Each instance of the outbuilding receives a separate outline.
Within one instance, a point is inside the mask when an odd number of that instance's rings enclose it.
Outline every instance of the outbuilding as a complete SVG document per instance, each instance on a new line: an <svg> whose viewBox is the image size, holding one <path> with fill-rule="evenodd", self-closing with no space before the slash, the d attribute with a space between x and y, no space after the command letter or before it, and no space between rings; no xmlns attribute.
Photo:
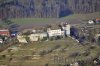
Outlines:
<svg viewBox="0 0 100 66"><path fill-rule="evenodd" d="M8 29L1 29L0 31L0 35L5 36L10 36L10 33Z"/></svg>

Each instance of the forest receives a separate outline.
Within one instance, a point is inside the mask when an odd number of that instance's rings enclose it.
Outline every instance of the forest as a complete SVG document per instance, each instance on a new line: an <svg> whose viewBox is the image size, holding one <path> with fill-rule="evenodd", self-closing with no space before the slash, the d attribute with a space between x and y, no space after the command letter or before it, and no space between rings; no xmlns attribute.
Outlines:
<svg viewBox="0 0 100 66"><path fill-rule="evenodd" d="M38 18L59 18L73 14L81 14L79 13L84 14L96 12L100 12L100 0L0 0L0 18L25 18L29 17Z"/></svg>

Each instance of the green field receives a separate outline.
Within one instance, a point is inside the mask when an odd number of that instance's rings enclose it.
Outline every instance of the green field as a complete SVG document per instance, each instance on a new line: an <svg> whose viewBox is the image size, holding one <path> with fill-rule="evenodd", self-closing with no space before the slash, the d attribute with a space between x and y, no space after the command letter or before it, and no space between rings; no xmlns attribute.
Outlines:
<svg viewBox="0 0 100 66"><path fill-rule="evenodd" d="M76 19L83 20L87 20L91 19L100 18L100 14L99 16L100 12L94 12L96 13L84 14L77 14L71 15L61 18L62 19Z"/></svg>
<svg viewBox="0 0 100 66"><path fill-rule="evenodd" d="M27 24L40 23L44 23L53 22L53 23L58 21L58 22L66 20L70 20L68 19L72 20L76 20L74 19L79 20L87 20L91 19L100 18L100 14L99 16L100 12L95 12L97 13L84 14L75 14L67 16L60 18L22 18L10 19L17 24L24 25L22 24Z"/></svg>
<svg viewBox="0 0 100 66"><path fill-rule="evenodd" d="M42 22L40 21L44 22L49 21L47 19L43 18L21 18L23 19L19 18L17 19L12 19L13 22L20 24L28 24L34 22Z"/></svg>

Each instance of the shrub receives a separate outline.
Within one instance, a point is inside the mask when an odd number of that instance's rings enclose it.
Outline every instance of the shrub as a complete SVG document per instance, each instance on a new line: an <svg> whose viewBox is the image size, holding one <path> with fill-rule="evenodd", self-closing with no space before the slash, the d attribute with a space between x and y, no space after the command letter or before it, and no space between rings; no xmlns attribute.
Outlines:
<svg viewBox="0 0 100 66"><path fill-rule="evenodd" d="M42 51L41 52L40 50L39 55L43 56L47 54L48 53L44 50Z"/></svg>
<svg viewBox="0 0 100 66"><path fill-rule="evenodd" d="M51 48L47 50L47 53L50 53L54 50Z"/></svg>
<svg viewBox="0 0 100 66"><path fill-rule="evenodd" d="M45 64L45 66L50 66L47 64Z"/></svg>
<svg viewBox="0 0 100 66"><path fill-rule="evenodd" d="M47 40L47 37L42 37L44 38L40 41L43 41Z"/></svg>
<svg viewBox="0 0 100 66"><path fill-rule="evenodd" d="M31 56L25 56L21 59L26 60L32 59L31 58Z"/></svg>
<svg viewBox="0 0 100 66"><path fill-rule="evenodd" d="M2 55L3 58L6 58L6 55Z"/></svg>
<svg viewBox="0 0 100 66"><path fill-rule="evenodd" d="M73 57L80 56L80 53L79 52L75 52L71 54L70 57Z"/></svg>
<svg viewBox="0 0 100 66"><path fill-rule="evenodd" d="M57 49L61 47L61 45L56 45L55 44L54 49Z"/></svg>
<svg viewBox="0 0 100 66"><path fill-rule="evenodd" d="M86 51L82 54L84 56L88 56L90 53L90 51Z"/></svg>
<svg viewBox="0 0 100 66"><path fill-rule="evenodd" d="M32 55L33 55L37 52L35 52L33 50Z"/></svg>
<svg viewBox="0 0 100 66"><path fill-rule="evenodd" d="M0 55L0 60L7 58L6 57L6 55Z"/></svg>
<svg viewBox="0 0 100 66"><path fill-rule="evenodd" d="M25 37L27 42L30 43L31 42L29 37L27 36Z"/></svg>
<svg viewBox="0 0 100 66"><path fill-rule="evenodd" d="M60 51L61 52L65 52L65 48L61 48Z"/></svg>
<svg viewBox="0 0 100 66"><path fill-rule="evenodd" d="M90 49L95 49L96 47L97 46L92 46L94 45L90 46Z"/></svg>

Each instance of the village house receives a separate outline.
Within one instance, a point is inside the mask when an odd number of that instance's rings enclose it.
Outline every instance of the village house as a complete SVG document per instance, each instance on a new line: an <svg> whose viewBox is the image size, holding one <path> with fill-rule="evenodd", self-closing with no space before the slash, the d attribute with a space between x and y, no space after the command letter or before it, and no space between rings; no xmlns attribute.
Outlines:
<svg viewBox="0 0 100 66"><path fill-rule="evenodd" d="M65 31L65 35L70 36L70 26L71 28L70 24L65 23L63 31L64 29Z"/></svg>
<svg viewBox="0 0 100 66"><path fill-rule="evenodd" d="M58 24L56 28L53 28L53 27L56 27L54 26L52 27L52 28L47 28L47 31L46 32L45 31L43 32L43 30L40 31L40 30L32 30L32 32L31 33L28 33L27 37L28 37L30 42L34 42L34 41L40 41L45 39L46 40L52 37L62 37L67 35L67 36L70 36L70 25L66 23L61 26L61 27L58 27ZM27 43L27 39L23 35L17 35L17 38L19 40L19 42L21 42L21 43ZM27 31L26 31L27 32ZM42 32L41 32L42 31Z"/></svg>
<svg viewBox="0 0 100 66"><path fill-rule="evenodd" d="M47 31L47 32L49 36L50 37L57 36L61 36L63 34L61 30L62 29L51 30L50 27Z"/></svg>
<svg viewBox="0 0 100 66"><path fill-rule="evenodd" d="M31 42L36 41L42 40L43 38L47 38L47 33L43 32L45 33L34 33L29 35L30 40Z"/></svg>
<svg viewBox="0 0 100 66"><path fill-rule="evenodd" d="M17 39L19 42L20 43L28 43L26 39L26 36L21 34L17 34Z"/></svg>
<svg viewBox="0 0 100 66"><path fill-rule="evenodd" d="M47 31L47 32L49 36L49 37L58 36L70 36L70 25L66 23L62 25L61 23L61 28L57 29L48 28Z"/></svg>
<svg viewBox="0 0 100 66"><path fill-rule="evenodd" d="M9 38L10 34L10 33L8 29L1 29L0 31L0 35L4 36L8 36Z"/></svg>
<svg viewBox="0 0 100 66"><path fill-rule="evenodd" d="M10 33L8 29L1 29L0 32L0 43L2 43L8 39L9 36L10 38Z"/></svg>

